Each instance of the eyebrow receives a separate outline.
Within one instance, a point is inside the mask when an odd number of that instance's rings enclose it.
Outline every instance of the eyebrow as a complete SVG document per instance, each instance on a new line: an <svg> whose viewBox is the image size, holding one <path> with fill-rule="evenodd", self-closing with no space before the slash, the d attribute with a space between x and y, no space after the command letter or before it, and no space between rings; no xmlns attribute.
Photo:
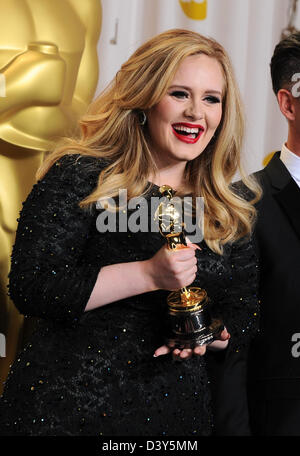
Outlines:
<svg viewBox="0 0 300 456"><path fill-rule="evenodd" d="M173 85L169 87L169 89L180 88L190 91L192 91L192 89L190 87L181 85ZM222 92L217 90L211 89L210 90L206 90L205 93L209 93L210 94L212 93L217 94L221 96L222 96Z"/></svg>

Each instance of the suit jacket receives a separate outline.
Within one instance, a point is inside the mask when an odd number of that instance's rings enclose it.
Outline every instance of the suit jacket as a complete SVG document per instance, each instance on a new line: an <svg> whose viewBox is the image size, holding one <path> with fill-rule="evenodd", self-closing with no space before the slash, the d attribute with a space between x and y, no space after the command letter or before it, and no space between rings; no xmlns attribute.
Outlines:
<svg viewBox="0 0 300 456"><path fill-rule="evenodd" d="M300 435L300 271L300 189L280 159L280 152L277 152L265 169L254 174L263 187L263 196L257 207L258 213L255 235L260 267L260 276L259 291L261 303L261 326L260 333L251 347L248 366L250 419L253 433L261 435Z"/></svg>

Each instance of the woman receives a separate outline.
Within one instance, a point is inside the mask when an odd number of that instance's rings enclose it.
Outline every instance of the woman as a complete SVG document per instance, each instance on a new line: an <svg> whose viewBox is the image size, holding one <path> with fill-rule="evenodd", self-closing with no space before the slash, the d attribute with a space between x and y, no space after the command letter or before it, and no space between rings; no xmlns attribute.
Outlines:
<svg viewBox="0 0 300 456"><path fill-rule="evenodd" d="M31 342L12 366L1 404L1 434L61 435L210 435L213 426L210 405L209 381L203 356L191 356L191 350L174 350L174 359L192 357L186 364L161 355L173 350L164 345L163 325L168 291L193 284L205 288L213 302L214 315L222 317L231 337L228 350L243 349L256 331L257 300L255 295L256 263L249 236L255 216L253 204L235 193L231 187L232 176L239 170L243 123L240 100L228 56L218 43L190 31L171 30L155 37L140 47L123 66L110 86L91 106L81 122L81 138L67 140L48 156L38 174L39 180L23 206L13 253L10 277L10 295L21 313L41 318ZM120 227L103 233L95 226L99 211L95 203L103 198L117 198L120 187L127 190L128 199L143 195L149 203L152 196L158 197L161 184L169 184L180 195L203 196L205 204L204 241L173 252L167 250L164 238L157 232L131 232ZM216 344L227 345L229 335L225 330ZM258 196L256 185L244 177L245 184ZM129 216L133 212L121 205L119 211ZM196 347L193 354L202 355L206 348Z"/></svg>

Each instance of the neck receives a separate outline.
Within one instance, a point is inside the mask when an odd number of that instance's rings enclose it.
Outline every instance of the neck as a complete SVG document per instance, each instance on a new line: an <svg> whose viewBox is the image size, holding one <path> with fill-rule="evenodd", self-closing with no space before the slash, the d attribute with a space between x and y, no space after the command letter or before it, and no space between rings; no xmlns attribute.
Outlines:
<svg viewBox="0 0 300 456"><path fill-rule="evenodd" d="M170 186L175 190L177 190L185 185L184 173L186 162L181 162L174 165L157 165L158 171L155 176L151 175L149 176L149 180L155 184L161 186L165 184Z"/></svg>
<svg viewBox="0 0 300 456"><path fill-rule="evenodd" d="M292 152L298 156L300 157L300 133L297 132L290 128L288 134L288 138L286 143L286 147Z"/></svg>

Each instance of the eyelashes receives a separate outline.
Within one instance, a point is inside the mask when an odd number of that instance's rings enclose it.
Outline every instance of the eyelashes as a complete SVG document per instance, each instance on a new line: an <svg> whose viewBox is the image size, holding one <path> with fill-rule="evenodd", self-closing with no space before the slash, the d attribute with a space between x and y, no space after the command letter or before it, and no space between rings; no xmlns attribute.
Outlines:
<svg viewBox="0 0 300 456"><path fill-rule="evenodd" d="M170 94L170 95L180 99L188 98L189 94L187 92L183 91L175 90L177 91L172 91Z"/></svg>
<svg viewBox="0 0 300 456"><path fill-rule="evenodd" d="M185 99L189 98L189 93L184 91L178 90L170 92L170 95L178 99ZM212 95L209 95L205 97L204 100L211 104L221 103L221 99L217 97Z"/></svg>
<svg viewBox="0 0 300 456"><path fill-rule="evenodd" d="M208 96L204 99L206 100L210 103L214 104L216 103L220 103L221 101L218 97L212 96Z"/></svg>

